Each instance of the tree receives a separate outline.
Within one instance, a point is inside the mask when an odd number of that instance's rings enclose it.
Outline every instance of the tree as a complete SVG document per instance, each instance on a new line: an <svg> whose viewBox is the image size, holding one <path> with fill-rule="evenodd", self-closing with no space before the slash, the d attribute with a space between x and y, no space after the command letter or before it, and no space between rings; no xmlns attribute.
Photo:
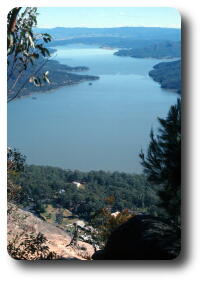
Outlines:
<svg viewBox="0 0 204 283"><path fill-rule="evenodd" d="M15 174L19 172L23 171L26 157L23 155L15 149L7 148L7 170L8 174Z"/></svg>
<svg viewBox="0 0 204 283"><path fill-rule="evenodd" d="M24 156L15 149L8 148L7 151L7 200L13 202L13 203L17 203L21 201L24 196L24 193L21 187L21 186L18 185L14 183L13 184L12 177L16 176L21 172L24 170L25 158L25 156Z"/></svg>
<svg viewBox="0 0 204 283"><path fill-rule="evenodd" d="M159 132L156 138L152 129L150 136L151 139L146 157L142 151L140 155L142 160L142 164L144 168L144 172L147 176L149 181L153 183L161 184L163 188L159 191L159 195L161 200L161 206L163 207L174 222L180 222L180 205L181 197L180 199L181 177L181 100L177 99L177 104L171 107L168 114L166 119L158 118L160 125Z"/></svg>
<svg viewBox="0 0 204 283"><path fill-rule="evenodd" d="M105 207L95 212L91 220L91 225L92 225L97 228L97 238L101 245L102 246L105 244L108 238L113 231L123 223L124 223L134 216L134 214L127 209L123 209L121 212L117 212L115 215L111 213L109 207Z"/></svg>
<svg viewBox="0 0 204 283"><path fill-rule="evenodd" d="M38 76L39 72L46 63L49 58L50 54L48 49L43 46L44 41L46 43L51 41L51 37L48 33L40 34L34 34L33 29L37 24L37 8L33 7L28 7L23 9L20 7L16 7L9 12L7 18L7 63L8 67L7 72L8 96L8 103L14 99L19 96L24 88L28 82L32 83L36 86L41 86L43 81L49 83L48 72L43 73L42 76ZM34 62L38 60L37 64Z"/></svg>

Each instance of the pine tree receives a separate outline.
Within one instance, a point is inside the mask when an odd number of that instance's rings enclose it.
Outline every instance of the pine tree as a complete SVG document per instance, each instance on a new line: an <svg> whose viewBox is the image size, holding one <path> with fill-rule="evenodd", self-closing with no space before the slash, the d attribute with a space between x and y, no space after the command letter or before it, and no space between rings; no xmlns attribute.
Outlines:
<svg viewBox="0 0 204 283"><path fill-rule="evenodd" d="M149 181L155 184L161 184L163 188L159 191L159 195L161 200L161 207L165 208L172 221L179 223L180 221L180 208L181 194L180 190L181 186L181 100L177 99L177 104L171 107L168 114L166 119L159 118L160 127L157 135L155 136L153 130L151 130L150 137L151 140L149 146L146 157L142 151L140 155L142 160L142 164L144 168L144 172L147 176Z"/></svg>

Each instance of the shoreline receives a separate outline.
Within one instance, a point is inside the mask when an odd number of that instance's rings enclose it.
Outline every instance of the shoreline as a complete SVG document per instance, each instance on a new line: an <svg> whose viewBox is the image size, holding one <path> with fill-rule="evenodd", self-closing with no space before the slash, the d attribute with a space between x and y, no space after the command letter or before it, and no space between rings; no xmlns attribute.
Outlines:
<svg viewBox="0 0 204 283"><path fill-rule="evenodd" d="M77 82L72 84L62 85L59 86L51 89L42 91L43 90L37 91L33 91L28 94L19 96L20 97L16 97L13 101L15 101L19 99L24 99L28 97L30 97L34 95L47 94L61 88L66 87L74 87L75 85L79 85L78 84L87 82L87 83L91 81L89 80L82 80L84 81ZM100 79L100 76L98 79L90 80L92 81L96 81Z"/></svg>
<svg viewBox="0 0 204 283"><path fill-rule="evenodd" d="M63 85L53 86L51 89L41 90L37 88L28 93L29 94L22 95L14 99L14 100L29 97L40 94L47 93L51 92L64 87L69 87L77 85L85 82L90 83L93 81L101 79L100 78L100 76L92 76L96 78L94 78L89 80L85 79L80 81L73 82L70 84L68 83ZM178 60L181 58L179 57L165 58L145 57L140 58L138 57L128 56L124 56L118 55L115 53L111 54L120 57L127 57L135 59L142 59L140 60L148 59L153 60L151 59L161 60L173 61ZM181 95L178 91L177 89L169 89L161 87L161 84L157 81L151 76L149 74L150 70L147 75L156 83L157 83L160 85L161 89L172 92L172 93L176 93L179 95ZM118 48L111 47L107 46L99 46L98 48L106 50L118 50ZM90 69L88 68L90 67L85 67L86 69L78 71L73 71L74 74L75 73L85 72ZM61 63L57 60L54 61L56 61L60 64L63 65L67 65ZM54 49L56 50L52 53L57 53L57 49ZM67 73L72 72L67 70L67 71L64 72ZM76 68L79 67L83 67L81 66L76 66Z"/></svg>
<svg viewBox="0 0 204 283"><path fill-rule="evenodd" d="M114 53L112 54L115 56L122 57L126 58L125 57L136 59L150 59L163 60L167 60L174 61L181 60L181 57L137 57L125 55L118 55Z"/></svg>

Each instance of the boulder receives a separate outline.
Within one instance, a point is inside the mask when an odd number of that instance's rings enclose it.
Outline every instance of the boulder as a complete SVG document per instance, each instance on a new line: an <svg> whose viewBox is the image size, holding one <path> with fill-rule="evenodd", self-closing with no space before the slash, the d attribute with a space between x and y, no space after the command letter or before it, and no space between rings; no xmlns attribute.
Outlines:
<svg viewBox="0 0 204 283"><path fill-rule="evenodd" d="M146 215L138 215L133 217L113 231L108 240L104 250L96 251L92 257L92 259L97 260L161 260L165 259L167 260L176 258L179 254L180 250L180 229L164 220L159 218Z"/></svg>

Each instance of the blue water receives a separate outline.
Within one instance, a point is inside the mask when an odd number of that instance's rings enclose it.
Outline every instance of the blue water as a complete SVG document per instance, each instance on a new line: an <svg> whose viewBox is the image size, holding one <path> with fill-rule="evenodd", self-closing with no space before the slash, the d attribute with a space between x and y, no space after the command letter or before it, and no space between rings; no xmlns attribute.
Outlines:
<svg viewBox="0 0 204 283"><path fill-rule="evenodd" d="M138 155L141 149L145 151L149 142L149 134L152 126L156 131L158 126L157 117L166 117L169 107L176 102L177 97L175 93L161 89L158 83L154 82L148 75L153 66L163 60L151 59L141 59L113 56L114 50L108 50L82 45L68 45L61 47L57 47L58 51L56 59L62 63L74 66L87 66L91 69L83 74L100 75L100 80L92 82L91 87L87 81L77 85L64 87L50 92L33 94L37 99L33 100L31 96L13 101L8 106L8 144L19 149L22 153L26 155L28 164L48 165L61 167L67 169L76 169L84 171L94 170L119 171L141 173L142 169Z"/></svg>

